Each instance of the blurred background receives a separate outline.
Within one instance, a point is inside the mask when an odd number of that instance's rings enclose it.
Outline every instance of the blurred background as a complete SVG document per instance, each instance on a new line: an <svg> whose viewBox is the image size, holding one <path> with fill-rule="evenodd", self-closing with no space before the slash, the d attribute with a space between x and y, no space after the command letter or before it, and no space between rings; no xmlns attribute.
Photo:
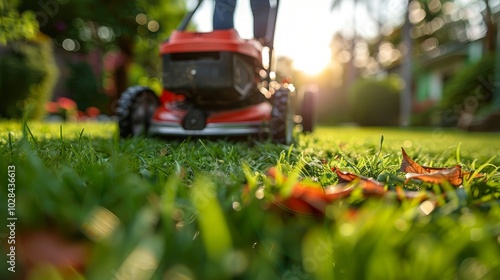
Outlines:
<svg viewBox="0 0 500 280"><path fill-rule="evenodd" d="M445 126L469 130L500 131L500 83L500 57L495 56L500 44L499 28L500 0L319 0L313 1L281 0L276 33L276 52L278 56L277 81L292 81L298 91L318 91L317 121L325 125L401 126ZM118 97L130 85L138 84L152 87L157 93L161 92L161 62L158 56L158 46L176 27L186 12L196 5L197 0L39 0L1 0L0 6L0 118L26 118L52 120L77 120L96 119L109 120ZM249 1L239 0L235 17L236 28L243 38L252 38L252 20ZM191 28L203 32L212 30L213 0L206 0L194 18Z"/></svg>

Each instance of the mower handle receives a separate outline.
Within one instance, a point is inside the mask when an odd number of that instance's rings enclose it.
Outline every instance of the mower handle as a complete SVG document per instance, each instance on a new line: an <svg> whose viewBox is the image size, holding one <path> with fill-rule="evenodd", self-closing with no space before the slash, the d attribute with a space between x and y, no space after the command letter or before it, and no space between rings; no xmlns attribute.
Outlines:
<svg viewBox="0 0 500 280"><path fill-rule="evenodd" d="M184 17L179 25L176 29L177 30L181 31L185 31L191 20L193 16L198 9L201 5L203 1L204 0L198 0L198 2L194 9L187 13Z"/></svg>
<svg viewBox="0 0 500 280"><path fill-rule="evenodd" d="M274 47L274 41L277 17L279 5L280 0L274 0L275 4L276 5L272 6L269 14L268 24L266 32L265 41L263 45L269 47L272 51ZM187 13L182 20L176 29L176 30L181 31L185 31L187 28L192 18L203 2L205 0L198 0L198 2L194 9Z"/></svg>

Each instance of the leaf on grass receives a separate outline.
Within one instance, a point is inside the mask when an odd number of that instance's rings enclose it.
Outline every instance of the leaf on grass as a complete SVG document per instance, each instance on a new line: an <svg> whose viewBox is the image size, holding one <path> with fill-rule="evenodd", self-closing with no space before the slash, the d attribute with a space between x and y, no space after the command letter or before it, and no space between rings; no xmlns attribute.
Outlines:
<svg viewBox="0 0 500 280"><path fill-rule="evenodd" d="M267 175L275 180L278 185L284 186L292 183L292 187L290 193L286 194L280 191L278 196L273 199L272 203L292 213L303 215L322 216L329 202L327 197L321 186L318 184L309 183L302 181L293 183L293 178L289 178L273 167L268 170Z"/></svg>
<svg viewBox="0 0 500 280"><path fill-rule="evenodd" d="M380 197L384 196L386 192L383 187L374 184L367 181L359 181L358 185L350 183L342 183L324 188L306 185L300 182L294 184L291 195L287 198L281 201L283 206L288 210L297 214L318 216L324 214L328 205L333 202L350 196L356 188L361 188L362 192L365 197L371 197L373 196Z"/></svg>
<svg viewBox="0 0 500 280"><path fill-rule="evenodd" d="M401 165L401 171L407 173L416 173L423 174L441 171L445 170L450 168L439 168L422 166L417 163L410 158L405 151L404 148L401 148L403 157Z"/></svg>
<svg viewBox="0 0 500 280"><path fill-rule="evenodd" d="M434 172L421 174L417 173L407 173L406 175L407 181L412 179L416 179L421 180L425 182L440 184L448 182L454 186L460 186L463 181L463 175L461 169L462 168L458 165L453 168L444 169L440 171L436 171Z"/></svg>
<svg viewBox="0 0 500 280"><path fill-rule="evenodd" d="M335 186L326 187L325 191L329 198L334 200L343 198L349 196L355 188L361 188L364 196L367 197L376 196L380 197L385 195L386 191L384 187L384 184L372 178L369 178L352 173L353 172L342 171L337 168L333 167L331 170L336 173L339 179L339 183ZM345 184L351 182L359 182L356 184Z"/></svg>
<svg viewBox="0 0 500 280"><path fill-rule="evenodd" d="M403 157L401 165L401 171L406 173L406 182L412 179L417 179L426 182L440 184L448 182L454 186L459 186L462 184L464 177L470 176L470 172L464 172L459 164L453 167L449 167L439 168L422 166L417 163L410 158L402 147L402 153ZM478 178L483 177L482 173L474 176L474 178Z"/></svg>
<svg viewBox="0 0 500 280"><path fill-rule="evenodd" d="M342 171L337 168L333 167L332 171L336 172L337 175L340 183L349 182L351 182L357 180L363 182L365 188L376 189L380 188L384 190L384 184L372 178L369 178L345 171Z"/></svg>
<svg viewBox="0 0 500 280"><path fill-rule="evenodd" d="M306 214L323 214L330 201L323 189L315 187L305 186L300 183L296 183L292 191L291 195L286 202L286 203L290 210L292 210L297 213Z"/></svg>
<svg viewBox="0 0 500 280"><path fill-rule="evenodd" d="M352 192L354 189L354 185L352 184L344 183L340 183L338 184L333 186L329 186L325 188L325 193L330 200L332 201L348 197Z"/></svg>

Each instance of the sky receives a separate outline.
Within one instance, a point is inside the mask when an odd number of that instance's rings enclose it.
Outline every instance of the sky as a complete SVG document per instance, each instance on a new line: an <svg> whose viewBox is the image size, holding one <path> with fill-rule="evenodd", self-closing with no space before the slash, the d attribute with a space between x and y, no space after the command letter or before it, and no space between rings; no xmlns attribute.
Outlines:
<svg viewBox="0 0 500 280"><path fill-rule="evenodd" d="M290 58L294 61L293 65L296 69L311 74L316 74L325 68L330 61L330 52L329 45L333 35L341 26L342 17L337 15L336 17L331 13L330 8L332 0L315 0L311 1L299 0L281 0L278 15L275 38L275 49L278 56L285 56ZM253 38L253 19L250 7L250 0L238 0L235 15L235 27L242 38ZM203 32L207 32L212 31L213 0L205 0L202 5L193 18L193 22L198 26L198 31ZM196 4L197 0L188 0L188 8L192 7Z"/></svg>

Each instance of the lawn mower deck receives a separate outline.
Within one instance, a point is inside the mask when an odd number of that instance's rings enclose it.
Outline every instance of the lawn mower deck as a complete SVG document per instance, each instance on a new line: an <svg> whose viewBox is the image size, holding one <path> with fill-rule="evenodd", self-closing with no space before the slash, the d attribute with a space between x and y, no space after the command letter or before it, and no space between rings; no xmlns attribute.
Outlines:
<svg viewBox="0 0 500 280"><path fill-rule="evenodd" d="M220 110L214 111L195 109L189 109L185 103L169 102L155 111L149 130L151 135L168 136L230 136L253 135L262 135L268 133L269 120L271 115L272 107L269 102L264 102L254 105L242 108L230 110Z"/></svg>

